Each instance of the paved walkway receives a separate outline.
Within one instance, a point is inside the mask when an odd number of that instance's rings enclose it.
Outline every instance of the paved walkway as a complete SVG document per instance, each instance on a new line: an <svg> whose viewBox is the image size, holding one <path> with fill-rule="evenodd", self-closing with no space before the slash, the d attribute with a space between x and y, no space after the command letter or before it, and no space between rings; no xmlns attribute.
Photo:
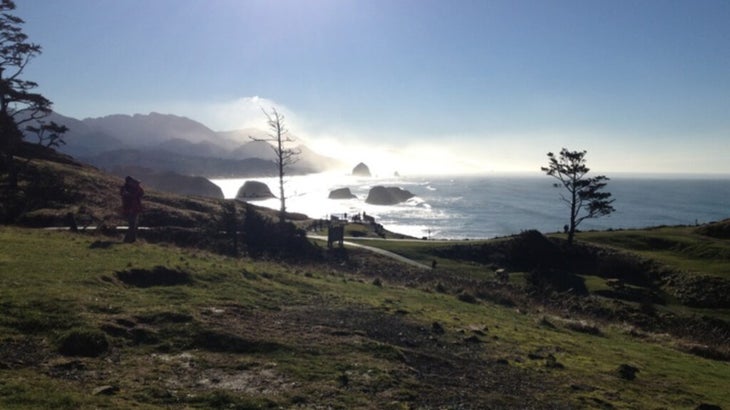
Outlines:
<svg viewBox="0 0 730 410"><path fill-rule="evenodd" d="M375 247L360 244L352 242L346 240L342 242L344 245L367 250L374 253L388 257L397 261L411 265L423 269L427 269L429 270L433 268L430 266L405 257L395 253ZM326 236L314 235L307 235L308 238L322 240L326 242L327 238Z"/></svg>

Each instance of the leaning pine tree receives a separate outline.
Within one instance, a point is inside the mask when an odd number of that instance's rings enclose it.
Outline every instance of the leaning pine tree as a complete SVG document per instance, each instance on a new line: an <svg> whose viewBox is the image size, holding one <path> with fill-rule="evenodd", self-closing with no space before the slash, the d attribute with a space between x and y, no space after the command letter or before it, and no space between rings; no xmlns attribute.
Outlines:
<svg viewBox="0 0 730 410"><path fill-rule="evenodd" d="M548 153L549 165L540 169L561 182L553 184L557 187L562 187L567 191L567 195L562 194L561 198L570 208L569 224L567 225L568 243L573 244L576 228L583 220L608 215L615 210L612 205L611 193L602 191L606 185L609 178L605 176L588 177L586 176L590 169L586 166L585 159L586 151L571 151L563 148L557 157L553 152Z"/></svg>
<svg viewBox="0 0 730 410"><path fill-rule="evenodd" d="M0 0L0 175L7 174L7 186L12 189L17 188L18 171L15 165L14 157L17 153L25 136L24 131L38 135L40 144L56 148L63 143L62 134L67 131L66 127L51 122L47 123L42 120L51 113L51 102L41 94L33 91L38 87L37 83L23 79L22 74L29 62L42 52L40 45L29 41L28 37L22 30L23 20L11 13L17 8L13 0Z"/></svg>

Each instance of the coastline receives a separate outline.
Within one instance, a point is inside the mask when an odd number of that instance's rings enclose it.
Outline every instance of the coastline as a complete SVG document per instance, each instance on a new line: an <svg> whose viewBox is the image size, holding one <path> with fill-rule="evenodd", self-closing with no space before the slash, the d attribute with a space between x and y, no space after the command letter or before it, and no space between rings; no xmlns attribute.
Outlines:
<svg viewBox="0 0 730 410"><path fill-rule="evenodd" d="M554 189L549 178L540 174L497 174L430 177L421 176L381 177L355 177L342 173L331 172L288 177L286 181L287 210L307 215L314 219L328 219L332 215L342 216L365 212L373 217L388 230L417 238L478 240L511 235L525 230L536 229L542 232L560 232L568 213L560 199L560 190ZM657 226L697 225L730 218L730 176L701 177L696 175L653 177L647 174L629 176L622 174L610 179L607 189L615 199L616 212L608 217L587 220L578 228L582 230L636 229ZM417 197L399 205L383 206L365 204L364 199L369 189L374 185L397 186L413 192ZM274 192L278 191L278 178L260 178L216 179L210 180L220 187L227 198L234 197L237 190L247 179L266 182ZM330 200L327 195L332 189L348 187L359 198L350 200ZM251 202L274 210L279 208L279 199Z"/></svg>

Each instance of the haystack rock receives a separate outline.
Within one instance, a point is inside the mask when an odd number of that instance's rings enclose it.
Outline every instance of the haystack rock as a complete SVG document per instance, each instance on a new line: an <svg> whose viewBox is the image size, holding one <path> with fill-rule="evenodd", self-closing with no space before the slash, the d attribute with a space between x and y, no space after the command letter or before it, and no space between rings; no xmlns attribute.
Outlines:
<svg viewBox="0 0 730 410"><path fill-rule="evenodd" d="M236 198L244 200L261 200L273 198L275 197L267 185L261 182L257 181L246 181L242 187L238 191Z"/></svg>
<svg viewBox="0 0 730 410"><path fill-rule="evenodd" d="M334 190L329 193L329 199L353 199L358 197L352 193L349 188L340 188Z"/></svg>
<svg viewBox="0 0 730 410"><path fill-rule="evenodd" d="M393 205L404 202L416 195L406 190L396 187L392 187L374 186L369 192L366 202L367 203L375 205Z"/></svg>
<svg viewBox="0 0 730 410"><path fill-rule="evenodd" d="M352 172L353 177L354 176L359 176L370 177L371 175L370 171L368 167L368 166L361 162L357 165L354 168Z"/></svg>

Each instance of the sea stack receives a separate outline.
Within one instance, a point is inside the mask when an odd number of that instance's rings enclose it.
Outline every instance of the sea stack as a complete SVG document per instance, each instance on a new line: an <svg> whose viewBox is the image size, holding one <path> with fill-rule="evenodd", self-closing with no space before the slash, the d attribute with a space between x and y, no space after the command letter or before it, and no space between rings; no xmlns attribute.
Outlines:
<svg viewBox="0 0 730 410"><path fill-rule="evenodd" d="M406 190L396 187L392 187L374 186L369 192L366 202L367 203L375 205L393 205L404 202L416 195Z"/></svg>
<svg viewBox="0 0 730 410"><path fill-rule="evenodd" d="M329 194L329 199L353 199L357 198L357 196L353 194L349 188L341 188L333 190Z"/></svg>
<svg viewBox="0 0 730 410"><path fill-rule="evenodd" d="M261 182L257 181L246 181L242 187L238 191L236 198L244 200L263 200L272 198L276 198L275 197L267 185Z"/></svg>
<svg viewBox="0 0 730 410"><path fill-rule="evenodd" d="M368 166L361 162L355 166L352 172L352 176L357 176L370 177L371 175L370 171L368 167Z"/></svg>

